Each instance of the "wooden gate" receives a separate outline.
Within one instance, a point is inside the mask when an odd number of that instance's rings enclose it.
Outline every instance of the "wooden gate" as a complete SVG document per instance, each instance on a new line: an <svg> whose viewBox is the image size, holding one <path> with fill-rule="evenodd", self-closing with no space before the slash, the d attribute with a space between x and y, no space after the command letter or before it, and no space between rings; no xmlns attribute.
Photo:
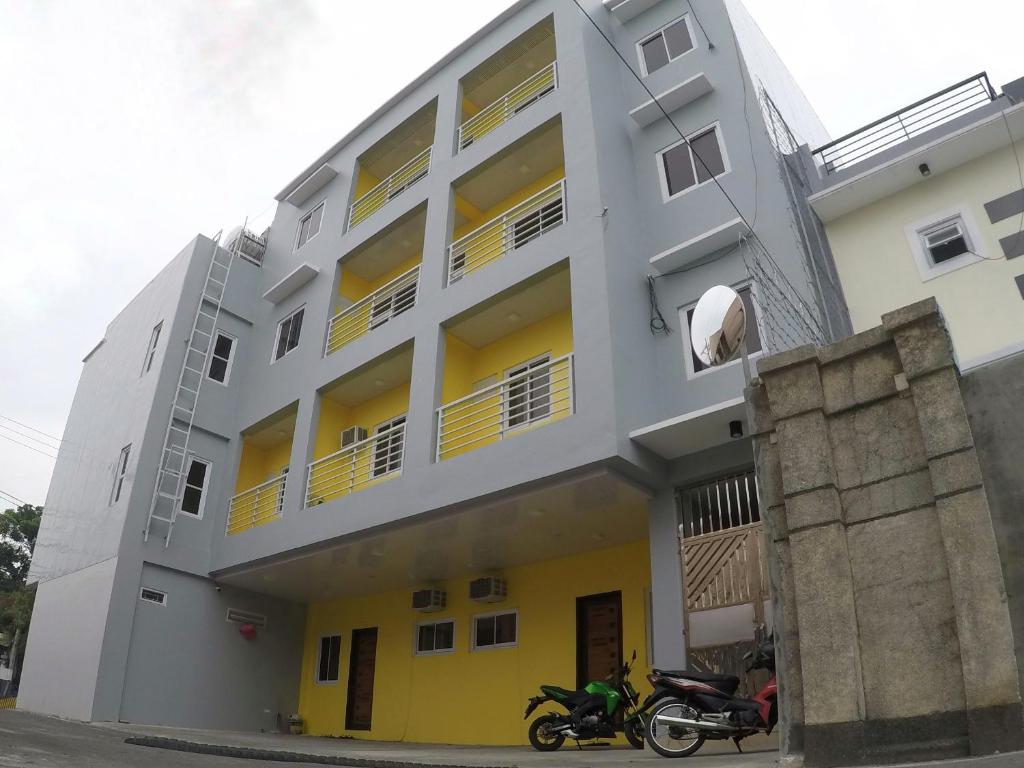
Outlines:
<svg viewBox="0 0 1024 768"><path fill-rule="evenodd" d="M686 591L686 606L688 613L726 607L747 603L754 603L755 623L764 624L763 602L767 599L767 576L761 542L763 534L762 524L758 522L713 533L686 538L682 542Z"/></svg>

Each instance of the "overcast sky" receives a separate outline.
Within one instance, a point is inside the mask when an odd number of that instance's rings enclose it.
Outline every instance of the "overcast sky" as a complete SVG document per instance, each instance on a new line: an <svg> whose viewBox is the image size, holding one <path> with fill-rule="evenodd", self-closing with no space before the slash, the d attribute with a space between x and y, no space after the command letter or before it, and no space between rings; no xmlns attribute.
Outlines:
<svg viewBox="0 0 1024 768"><path fill-rule="evenodd" d="M29 448L53 455L55 442L40 434L61 435L85 355L102 338L106 324L197 231L209 235L259 214L270 215L275 192L387 98L508 5L510 0L455 0L358 3L347 0L0 0L0 286L0 491L42 505L54 461ZM867 0L854 4L832 0L747 0L747 5L798 80L834 137L983 69L997 86L1024 74L1019 32L1024 28L1024 2L977 0L967 5L946 0ZM713 0L691 0L698 9Z"/></svg>

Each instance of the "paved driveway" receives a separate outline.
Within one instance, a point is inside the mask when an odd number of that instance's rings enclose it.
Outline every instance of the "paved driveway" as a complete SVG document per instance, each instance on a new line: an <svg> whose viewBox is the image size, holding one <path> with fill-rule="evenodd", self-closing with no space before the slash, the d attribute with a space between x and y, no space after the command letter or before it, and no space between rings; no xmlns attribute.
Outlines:
<svg viewBox="0 0 1024 768"><path fill-rule="evenodd" d="M124 768L144 765L148 768L175 768L186 766L197 768L243 768L247 765L286 765L281 763L196 754L125 744L125 737L159 737L203 744L292 752L352 759L355 764L368 759L402 764L543 768L596 768L639 764L684 767L679 763L667 763L650 750L637 751L630 748L589 748L582 751L564 748L556 753L541 754L528 747L467 747L391 743L183 729L116 724L83 724L3 709L0 713L0 768L16 766L103 768ZM738 755L730 741L706 745L699 754L685 761L685 768L774 768L777 756L772 740L751 741L746 754ZM288 765L310 765L292 762Z"/></svg>

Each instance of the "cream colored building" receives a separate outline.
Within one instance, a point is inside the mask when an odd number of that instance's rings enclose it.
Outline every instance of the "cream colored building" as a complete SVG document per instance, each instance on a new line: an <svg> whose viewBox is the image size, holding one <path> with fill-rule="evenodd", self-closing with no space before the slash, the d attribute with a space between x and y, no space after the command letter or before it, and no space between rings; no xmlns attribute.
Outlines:
<svg viewBox="0 0 1024 768"><path fill-rule="evenodd" d="M878 325L881 314L934 295L948 324L962 370L1024 350L1024 257L1024 157L1024 79L1006 85L998 96L982 74L942 91L812 152L822 187L808 199L825 226L855 332Z"/></svg>

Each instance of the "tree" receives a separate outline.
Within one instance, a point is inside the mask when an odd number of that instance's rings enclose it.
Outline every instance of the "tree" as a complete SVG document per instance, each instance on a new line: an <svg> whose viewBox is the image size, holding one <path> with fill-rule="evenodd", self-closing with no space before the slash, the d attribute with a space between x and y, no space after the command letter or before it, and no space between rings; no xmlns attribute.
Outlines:
<svg viewBox="0 0 1024 768"><path fill-rule="evenodd" d="M0 632L12 638L10 655L13 672L13 680L16 684L20 676L20 660L23 656L35 595L35 587L27 585L27 579L42 516L42 507L26 504L0 513Z"/></svg>

